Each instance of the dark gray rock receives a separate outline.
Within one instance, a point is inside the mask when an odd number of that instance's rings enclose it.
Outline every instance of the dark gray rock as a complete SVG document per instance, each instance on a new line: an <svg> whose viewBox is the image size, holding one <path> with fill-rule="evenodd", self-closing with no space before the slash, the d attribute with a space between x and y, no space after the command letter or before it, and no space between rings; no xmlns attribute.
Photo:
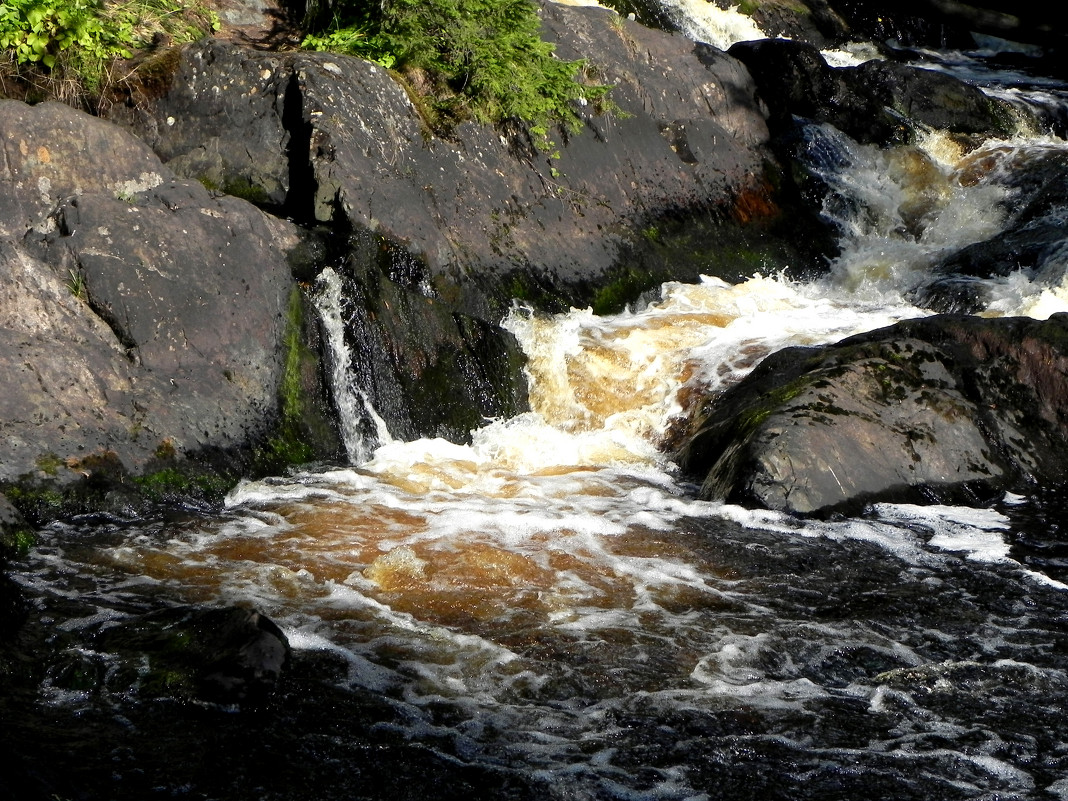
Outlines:
<svg viewBox="0 0 1068 801"><path fill-rule="evenodd" d="M842 69L843 78L857 95L871 98L895 114L932 128L956 134L986 136L1011 133L1015 124L1015 115L1009 104L985 94L977 88L943 72L915 67L891 61L871 60L856 67Z"/></svg>
<svg viewBox="0 0 1068 801"><path fill-rule="evenodd" d="M1010 0L974 0L970 2L935 0L908 0L892 3L849 0L831 0L832 5L844 16L849 17L859 30L866 30L865 21L870 25L882 19L888 33L893 33L892 20L903 18L900 27L913 33L911 39L914 43L943 44L956 33L958 43L961 32L977 32L1018 42L1027 43L1056 50L1063 49L1068 42L1061 19L1047 6L1014 2ZM952 39L948 46L954 46Z"/></svg>
<svg viewBox="0 0 1068 801"><path fill-rule="evenodd" d="M341 312L353 356L348 368L395 438L412 439L422 436L441 437L454 442L469 441L471 431L482 426L489 419L511 417L528 409L527 389L522 370L525 359L513 335L478 318L459 313L440 300L420 293L419 284L426 279L419 263L366 232L353 238L356 246L341 269Z"/></svg>
<svg viewBox="0 0 1068 801"><path fill-rule="evenodd" d="M276 431L283 406L280 392L287 361L286 333L301 302L286 256L298 242L297 228L235 198L213 196L199 184L178 182L144 143L117 127L53 103L35 107L10 102L0 104L0 142L6 151L1 174L4 234L0 239L0 361L7 387L0 397L0 428L6 448L0 461L0 482L31 478L63 485L89 478L101 468L120 478L124 471L138 473L208 452L253 453Z"/></svg>
<svg viewBox="0 0 1068 801"><path fill-rule="evenodd" d="M1004 206L1006 221L1001 231L989 239L971 244L947 256L933 269L936 277L931 283L916 288L911 294L913 303L942 312L973 313L985 308L990 298L990 279L1002 279L1020 270L1034 283L1055 287L1063 280L1068 250L1068 157L1056 149L1032 148L1006 156L1011 169L998 169L990 183L1003 185L1008 191ZM961 172L963 180L975 180L978 176L973 171L985 172L984 160L980 159Z"/></svg>
<svg viewBox="0 0 1068 801"><path fill-rule="evenodd" d="M0 568L2 568L4 558L7 554L17 552L22 545L22 539L28 528L27 523L19 512L10 502L6 496L0 493Z"/></svg>
<svg viewBox="0 0 1068 801"><path fill-rule="evenodd" d="M753 75L760 95L768 105L773 125L780 134L791 128L794 116L831 124L860 143L888 146L906 143L914 138L918 126L934 128L962 136L1006 134L1012 130L1016 117L1008 103L984 95L980 90L947 74L889 61L875 60L850 68L830 68L814 45L805 42L769 39L735 44L728 52L745 63Z"/></svg>
<svg viewBox="0 0 1068 801"><path fill-rule="evenodd" d="M193 607L180 607L146 614L104 628L93 637L93 646L97 651L114 653L122 660L119 668L111 671L111 691L132 691L144 698L167 697L185 700L194 699L222 703L260 703L267 699L276 686L290 655L290 647L285 635L273 621L256 611L237 607L212 609ZM131 682L129 687L116 686L125 681Z"/></svg>
<svg viewBox="0 0 1068 801"><path fill-rule="evenodd" d="M1068 315L1056 315L1048 321L941 316L908 321L822 348L785 350L766 359L747 379L709 402L679 460L684 470L703 479L701 496L803 514L854 511L873 501L977 503L1009 489L1021 490L1031 482L1056 484L1068 477Z"/></svg>
<svg viewBox="0 0 1068 801"><path fill-rule="evenodd" d="M625 115L599 116L591 104L581 110L587 128L580 135L551 134L555 144L548 153L536 150L523 130L504 131L467 122L446 139L431 135L404 88L382 69L367 62L330 54L253 52L211 40L184 49L172 89L148 111L125 119L177 172L282 208L295 219L342 223L378 234L403 247L425 266L425 293L461 312L496 324L513 296L556 308L594 302L607 283L633 283L631 297L667 278L693 277L702 271L732 275L752 272L752 250L766 248L764 222L781 219L768 178L767 130L745 67L719 51L622 20L608 10L547 5L543 9L544 30L562 58L587 57L594 80L615 85L612 96ZM740 251L717 262L706 254L656 254L641 233L667 219L698 226L711 238L719 233ZM770 270L788 261L782 256L804 237L780 238ZM753 230L749 240L735 232Z"/></svg>

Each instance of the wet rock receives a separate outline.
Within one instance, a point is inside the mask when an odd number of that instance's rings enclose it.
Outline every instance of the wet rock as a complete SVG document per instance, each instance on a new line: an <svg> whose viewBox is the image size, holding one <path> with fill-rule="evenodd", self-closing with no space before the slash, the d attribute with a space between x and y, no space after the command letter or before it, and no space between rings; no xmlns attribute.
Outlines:
<svg viewBox="0 0 1068 801"><path fill-rule="evenodd" d="M26 522L17 510L4 495L0 493L0 643L10 638L19 628L25 616L25 603L18 585L6 575L9 558L24 553L31 543L32 535Z"/></svg>
<svg viewBox="0 0 1068 801"><path fill-rule="evenodd" d="M815 46L806 42L781 39L768 39L737 43L728 52L746 64L756 83L759 95L768 106L770 123L779 134L789 129L795 116L831 124L859 141L887 143L904 141L907 131L901 119L891 117L874 97L858 91L845 79L843 70L830 67Z"/></svg>
<svg viewBox="0 0 1068 801"><path fill-rule="evenodd" d="M828 0L807 0L794 4L763 0L757 1L751 15L759 28L771 38L786 38L808 42L822 48L829 47L848 41L852 33L847 22ZM726 0L716 0L717 5L723 8L739 7L736 3Z"/></svg>
<svg viewBox="0 0 1068 801"><path fill-rule="evenodd" d="M113 109L112 116L140 135L176 173L309 225L332 226L348 244L334 249L332 263L348 273L344 310L357 382L397 437L440 436L462 441L487 418L511 415L526 408L518 347L499 323L515 298L552 311L591 304L598 311L614 311L668 279L694 279L701 273L737 280L759 272L822 267L830 239L785 233L810 217L783 214L767 143L767 127L743 65L714 48L643 28L606 10L547 5L542 12L545 33L563 59L586 58L595 68L589 80L613 84L612 98L624 113L608 117L589 104L579 108L586 127L580 134L551 133L549 150L540 150L522 127L494 128L469 122L442 136L430 131L409 91L387 71L368 62L333 54L255 51L212 39L183 49L170 91L149 105ZM322 261L301 270L301 280L313 282Z"/></svg>
<svg viewBox="0 0 1068 801"><path fill-rule="evenodd" d="M1063 26L1050 9L1039 4L1024 4L1007 0L979 0L975 2L944 2L940 0L909 0L899 3L873 2L865 0L830 0L832 6L845 18L856 33L868 31L878 38L892 39L911 44L924 44L947 47L969 47L969 34L975 32L1023 43L1029 43L1053 50L1061 49L1067 44Z"/></svg>
<svg viewBox="0 0 1068 801"><path fill-rule="evenodd" d="M177 180L144 143L119 128L63 106L0 102L0 147L4 147L0 255L0 367L7 379L0 401L0 426L6 447L0 461L0 482L36 482L34 492L14 499L32 506L51 502L56 490L92 480L178 467L185 459L219 456L226 471L249 459L275 432L284 413L282 391L291 349L286 341L301 294L291 275L286 255L298 242L297 228L233 197L214 196L199 184Z"/></svg>
<svg viewBox="0 0 1068 801"><path fill-rule="evenodd" d="M449 305L420 291L426 279L421 265L379 237L365 233L354 238L360 243L341 269L341 310L353 356L348 368L395 438L441 437L454 442L470 441L471 431L493 418L509 418L528 409L526 384L522 371L524 357L514 336L502 328L454 310Z"/></svg>
<svg viewBox="0 0 1068 801"><path fill-rule="evenodd" d="M92 640L95 649L117 655L122 665L113 672L112 683L125 679L132 679L133 690L143 697L166 697L226 703L254 703L264 701L275 688L289 657L290 650L287 638L274 622L256 611L240 608L205 609L194 607L182 607L145 614L103 629Z"/></svg>
<svg viewBox="0 0 1068 801"><path fill-rule="evenodd" d="M787 259L806 238L781 236L769 246L768 227L784 221L767 175L767 130L746 69L721 52L626 21L608 10L547 4L543 10L544 33L564 59L588 58L596 81L615 85L611 96L625 114L604 116L591 103L579 109L587 128L577 136L552 131L549 150L537 150L526 132L465 123L445 138L432 134L404 88L380 66L332 54L255 52L210 40L184 49L173 89L149 110L125 119L181 175L204 179L227 192L243 186L246 194L301 220L336 221L383 236L425 264L428 296L494 325L515 296L553 310L592 303L609 283L624 302L668 278L695 277L700 271L751 275L755 256L767 255L769 272L786 263L811 263L814 257ZM648 233L666 220L698 227L706 240L728 239L734 251L717 264L705 249L663 253ZM235 119L248 135L233 137Z"/></svg>
<svg viewBox="0 0 1068 801"><path fill-rule="evenodd" d="M801 0L795 3L784 3L779 0L752 0L745 4L746 10L770 36L784 35L813 43L820 47L851 42L875 42L900 47L923 47L969 50L982 43L981 37L998 37L1014 43L1017 52L1042 48L1050 58L1048 64L1055 67L1054 56L1067 44L1064 28L1048 7L1035 4L1023 6L1010 0L981 0L974 2L935 0L904 0L896 3L883 0ZM738 7L732 0L713 0L721 8ZM1033 51L1030 60L1036 62Z"/></svg>
<svg viewBox="0 0 1068 801"><path fill-rule="evenodd" d="M1021 490L1032 482L1057 484L1068 478L1068 316L1056 315L1048 321L940 316L909 321L821 348L791 348L769 357L746 379L708 404L679 460L684 470L703 479L701 496L803 514L855 511L871 502L981 502L1009 489Z"/></svg>
<svg viewBox="0 0 1068 801"><path fill-rule="evenodd" d="M987 136L1011 132L1015 116L1010 106L947 74L884 60L869 61L856 67L831 68L814 45L802 42L772 39L734 44L729 52L748 66L757 84L759 94L769 106L772 122L780 133L790 129L794 116L831 124L861 143L887 146L909 142L915 137L917 126L933 128L955 134Z"/></svg>
<svg viewBox="0 0 1068 801"><path fill-rule="evenodd" d="M3 566L3 560L7 555L17 553L25 549L27 544L28 526L25 520L4 494L0 493L0 570Z"/></svg>
<svg viewBox="0 0 1068 801"><path fill-rule="evenodd" d="M943 72L915 67L891 61L874 60L843 71L843 77L858 95L872 98L893 113L935 129L957 134L976 134L984 136L1012 133L1015 115L1005 102L990 97L977 88Z"/></svg>

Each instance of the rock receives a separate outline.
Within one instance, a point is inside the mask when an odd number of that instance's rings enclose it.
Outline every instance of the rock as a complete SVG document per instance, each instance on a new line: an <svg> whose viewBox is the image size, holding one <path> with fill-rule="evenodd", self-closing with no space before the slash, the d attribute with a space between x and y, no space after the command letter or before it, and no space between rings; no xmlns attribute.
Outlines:
<svg viewBox="0 0 1068 801"><path fill-rule="evenodd" d="M8 386L0 398L0 426L6 447L0 462L0 482L33 481L63 487L104 474L121 482L125 475L179 466L184 460L222 454L227 469L248 461L276 432L284 412L283 387L292 346L286 334L298 324L302 300L286 256L299 242L298 229L236 198L214 196L199 184L179 181L141 141L113 125L53 103L34 107L15 102L0 103L0 142L5 149L0 197L5 231L0 240L0 364Z"/></svg>
<svg viewBox="0 0 1068 801"><path fill-rule="evenodd" d="M28 546L29 528L23 517L11 503L6 496L0 493L0 569L3 568L4 560L6 556L24 551Z"/></svg>
<svg viewBox="0 0 1068 801"><path fill-rule="evenodd" d="M102 629L93 639L93 649L115 654L122 660L122 667L113 673L111 691L122 690L115 682L132 680L132 690L142 697L167 697L226 703L261 703L275 688L291 652L287 638L274 622L256 611L236 607L211 609L192 607L179 607L142 615Z"/></svg>
<svg viewBox="0 0 1068 801"><path fill-rule="evenodd" d="M1005 102L987 95L977 88L943 72L915 67L891 61L872 60L853 68L844 68L842 72L844 79L858 95L871 98L895 114L934 129L955 134L989 136L1011 134L1015 126L1015 115L1012 108Z"/></svg>
<svg viewBox="0 0 1068 801"><path fill-rule="evenodd" d="M772 124L781 135L791 128L794 116L831 124L860 143L888 146L912 142L919 127L929 127L964 136L1006 134L1012 131L1017 115L1007 103L984 95L979 89L944 73L884 60L868 61L856 67L831 68L813 44L771 39L738 43L728 52L745 63L752 73L762 99L768 104Z"/></svg>
<svg viewBox="0 0 1068 801"><path fill-rule="evenodd" d="M815 46L805 42L779 39L768 39L734 44L729 53L746 64L754 78L759 94L767 105L770 113L769 122L780 136L792 127L794 117L829 123L860 142L887 144L904 142L907 137L907 129L902 120L891 116L874 97L857 91L844 77L844 71L830 67Z"/></svg>
<svg viewBox="0 0 1068 801"><path fill-rule="evenodd" d="M32 535L25 521L17 510L4 495L0 492L0 643L6 641L17 631L25 617L26 607L19 586L6 575L7 562L10 557L24 553L31 543Z"/></svg>
<svg viewBox="0 0 1068 801"><path fill-rule="evenodd" d="M612 98L626 114L605 117L590 104L581 110L587 129L576 136L553 132L550 151L536 151L524 130L500 130L472 123L461 124L447 139L431 134L404 87L380 67L353 58L319 53L261 53L210 40L184 49L172 90L146 111L123 118L182 176L201 178L226 191L237 191L300 220L341 223L380 235L422 264L427 281L420 291L456 311L496 325L514 296L554 310L616 298L617 306L667 279L693 277L702 271L737 277L750 274L763 256L769 272L785 264L812 264L817 258L808 250L800 257L793 243L809 244L807 238L780 236L769 246L769 227L786 223L769 180L766 126L745 68L722 52L631 23L604 9L549 5L543 7L544 32L562 59L588 58L599 80L614 85ZM665 252L648 233L665 225L692 226L694 238L727 243L713 253L709 246ZM235 124L248 134L234 138Z"/></svg>
<svg viewBox="0 0 1068 801"><path fill-rule="evenodd" d="M914 41L918 43L946 44L948 32L958 32L958 43L960 32L976 32L1023 43L1030 43L1055 50L1063 49L1068 41L1059 18L1054 17L1049 8L1039 5L1023 4L1009 0L977 0L973 2L934 0L910 0L904 3L862 2L836 2L832 4L846 16L850 6L871 18L891 19L896 15L904 15L916 20L923 20L927 29L941 38ZM947 46L954 46L955 42L949 41Z"/></svg>
<svg viewBox="0 0 1068 801"><path fill-rule="evenodd" d="M30 228L41 225L59 199L86 193L97 193L111 196L130 195L155 187L176 177L144 143L131 136L118 134L114 126L61 104L52 102L31 106L12 100L0 100L0 149L4 155L0 163L0 182L5 188L0 194L0 237L20 237Z"/></svg>
<svg viewBox="0 0 1068 801"><path fill-rule="evenodd" d="M708 403L679 459L683 470L702 479L701 497L803 514L856 511L871 502L981 502L1030 484L1063 483L1068 473L1068 315L1056 315L1048 321L941 316L908 321L820 348L791 348L768 357L749 377Z"/></svg>
<svg viewBox="0 0 1068 801"><path fill-rule="evenodd" d="M470 442L471 432L493 418L509 418L529 408L523 371L524 357L513 334L482 320L453 310L448 304L419 292L419 284L426 280L420 262L405 258L386 242L366 232L353 238L361 241L340 269L340 309L352 355L348 368L395 438L441 437L454 442ZM406 262L408 271L395 269Z"/></svg>
<svg viewBox="0 0 1068 801"><path fill-rule="evenodd" d="M808 41L820 47L851 42L875 42L900 47L924 47L968 50L976 47L978 37L998 37L1019 44L1045 49L1052 67L1054 55L1066 45L1066 38L1063 27L1047 6L1026 6L1006 0L979 0L972 2L937 0L903 0L896 2L881 0L802 0L788 4L778 0L751 0L746 5L747 11L771 37L785 35L792 39ZM732 0L713 0L720 8L738 7Z"/></svg>
<svg viewBox="0 0 1068 801"><path fill-rule="evenodd" d="M797 271L822 268L830 240L784 233L812 216L784 214L774 189L766 126L745 67L719 51L631 23L604 9L547 5L542 9L544 31L563 59L588 58L624 113L602 116L591 105L580 109L587 128L578 135L553 132L550 152L538 151L527 131L464 123L446 137L431 134L409 92L386 70L359 59L309 52L261 52L210 39L184 49L168 93L135 109L112 109L113 118L139 134L175 172L309 225L331 226L338 231L327 258L308 265L300 280L311 282L326 262L337 268L346 284L343 310L357 383L396 437L441 436L460 441L487 418L511 415L527 408L516 340L498 325L515 298L555 312L576 305L614 311L664 281L713 274L735 280L790 265Z"/></svg>
<svg viewBox="0 0 1068 801"><path fill-rule="evenodd" d="M771 38L785 38L804 41L815 45L821 49L845 42L850 39L851 30L846 22L827 0L804 0L796 4L779 2L775 0L756 0L751 16L761 30ZM728 0L715 0L721 8L737 8L738 4Z"/></svg>

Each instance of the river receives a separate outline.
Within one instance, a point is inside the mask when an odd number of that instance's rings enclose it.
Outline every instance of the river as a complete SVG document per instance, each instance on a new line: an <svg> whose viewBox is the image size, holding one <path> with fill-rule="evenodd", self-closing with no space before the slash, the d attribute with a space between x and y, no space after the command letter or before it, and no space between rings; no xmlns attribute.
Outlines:
<svg viewBox="0 0 1068 801"><path fill-rule="evenodd" d="M805 283L763 274L733 287L712 278L695 285L669 284L642 305L607 318L583 309L549 318L517 305L506 322L528 356L532 412L487 423L466 447L439 440L394 441L380 420L372 448L351 418L347 427L352 463L240 484L220 515L181 514L145 525L85 520L46 529L21 580L32 597L38 626L57 621L51 642L106 678L110 662L77 642L77 631L173 602L254 605L282 626L294 650L294 674L276 709L256 712L143 702L49 674L39 685L40 727L67 750L55 759L85 781L70 797L177 798L908 799L1068 799L1068 563L1060 487L1005 498L991 509L874 505L861 517L814 522L697 499L664 453L673 428L695 393L727 385L781 346L827 342L930 312L910 305L908 292L939 257L1001 230L1009 191L1000 179L1015 161L1068 145L1054 130L988 145L968 155L934 133L916 149L880 152L813 125L813 161L832 187L825 211L839 221L843 252L825 277ZM1063 265L1052 263L1036 275L993 280L986 314L1045 316L1068 309ZM341 370L334 378L337 393L363 414L367 403ZM324 319L335 313L337 288L328 269L318 287ZM1063 87L1046 84L1024 100L1061 103ZM981 64L966 54L938 55L944 69ZM336 364L348 359L343 336L335 336Z"/></svg>

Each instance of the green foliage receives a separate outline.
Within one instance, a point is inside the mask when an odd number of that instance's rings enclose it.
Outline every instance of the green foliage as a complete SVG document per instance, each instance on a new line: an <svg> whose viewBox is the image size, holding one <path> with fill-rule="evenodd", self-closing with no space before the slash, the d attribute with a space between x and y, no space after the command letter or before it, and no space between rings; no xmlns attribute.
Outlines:
<svg viewBox="0 0 1068 801"><path fill-rule="evenodd" d="M262 186L253 183L245 177L235 177L226 181L222 191L226 194L246 200L251 203L258 205L266 205L270 199L267 192Z"/></svg>
<svg viewBox="0 0 1068 801"><path fill-rule="evenodd" d="M635 300L644 292L658 285L658 280L648 271L636 266L629 266L615 270L615 275L598 289L593 298L591 306L595 314L602 315L617 313L629 303Z"/></svg>
<svg viewBox="0 0 1068 801"><path fill-rule="evenodd" d="M84 276L81 272L73 269L68 269L68 279L66 286L73 296L85 302L88 296L86 284Z"/></svg>
<svg viewBox="0 0 1068 801"><path fill-rule="evenodd" d="M50 476L54 476L58 473L59 469L65 466L64 462L55 453L48 453L40 456L36 459L37 467L44 473Z"/></svg>
<svg viewBox="0 0 1068 801"><path fill-rule="evenodd" d="M549 150L554 146L549 140L549 128L556 123L577 131L582 123L574 104L593 103L607 107L605 99L610 87L584 84L576 80L587 64L583 61L562 61L553 55L554 46L540 38L540 20L532 0L386 0L380 5L359 0L339 0L330 18L303 41L306 48L336 51L358 56L424 79L412 82L431 95L435 114L448 121L472 118L484 123L521 122L527 124L540 149Z"/></svg>
<svg viewBox="0 0 1068 801"><path fill-rule="evenodd" d="M207 470L201 470L192 466L184 467L167 467L157 471L134 477L133 481L148 501L165 502L175 499L197 498L213 505L220 503L233 484L232 478Z"/></svg>
<svg viewBox="0 0 1068 801"><path fill-rule="evenodd" d="M61 3L54 0L6 0L0 8L0 47L13 49L17 63L38 62L49 68L54 67L61 52L75 45L89 59L109 59L115 56L131 57L132 53L126 48L132 41L132 30L127 26L111 26L102 18L100 5L92 0L75 0Z"/></svg>
<svg viewBox="0 0 1068 801"><path fill-rule="evenodd" d="M18 528L7 530L0 528L0 560L5 556L12 556L16 558L24 558L37 543L37 535L33 530L26 528Z"/></svg>
<svg viewBox="0 0 1068 801"><path fill-rule="evenodd" d="M57 78L72 81L90 92L99 92L106 80L109 66L117 59L131 59L135 50L150 48L159 36L180 43L193 40L219 27L218 17L199 2L186 3L181 0L5 0L0 6L0 45L16 66L37 67L49 73L59 71Z"/></svg>

